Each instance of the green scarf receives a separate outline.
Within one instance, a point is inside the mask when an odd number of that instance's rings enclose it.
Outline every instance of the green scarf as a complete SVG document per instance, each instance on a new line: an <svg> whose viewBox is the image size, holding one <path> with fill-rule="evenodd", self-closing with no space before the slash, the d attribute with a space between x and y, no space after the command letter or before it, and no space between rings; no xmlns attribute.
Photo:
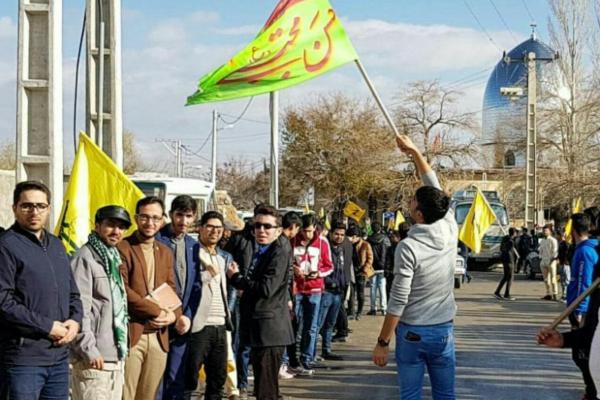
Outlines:
<svg viewBox="0 0 600 400"><path fill-rule="evenodd" d="M106 273L109 279L111 291L113 314L113 321L114 333L117 344L118 356L121 361L127 356L128 350L128 325L127 298L119 267L121 263L120 255L115 247L108 247L100 238L96 232L92 232L88 238L88 242L92 248L100 257Z"/></svg>

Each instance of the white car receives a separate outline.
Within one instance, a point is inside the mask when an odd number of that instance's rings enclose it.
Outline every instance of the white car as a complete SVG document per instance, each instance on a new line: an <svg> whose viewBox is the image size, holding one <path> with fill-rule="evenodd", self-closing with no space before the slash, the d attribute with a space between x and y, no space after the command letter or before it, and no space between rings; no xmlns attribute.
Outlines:
<svg viewBox="0 0 600 400"><path fill-rule="evenodd" d="M457 255L455 263L454 280L454 287L457 289L461 288L462 283L464 279L464 277L466 273L466 263L463 257L459 255Z"/></svg>

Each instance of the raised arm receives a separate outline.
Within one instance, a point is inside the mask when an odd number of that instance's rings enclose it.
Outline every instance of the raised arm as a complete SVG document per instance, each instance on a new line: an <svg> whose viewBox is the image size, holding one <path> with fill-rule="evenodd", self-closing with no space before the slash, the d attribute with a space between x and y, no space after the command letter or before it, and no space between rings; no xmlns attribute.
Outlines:
<svg viewBox="0 0 600 400"><path fill-rule="evenodd" d="M407 135L400 135L396 137L396 142L399 149L413 159L417 171L422 180L424 185L431 186L441 189L441 186L435 174L426 159L421 153L420 151Z"/></svg>

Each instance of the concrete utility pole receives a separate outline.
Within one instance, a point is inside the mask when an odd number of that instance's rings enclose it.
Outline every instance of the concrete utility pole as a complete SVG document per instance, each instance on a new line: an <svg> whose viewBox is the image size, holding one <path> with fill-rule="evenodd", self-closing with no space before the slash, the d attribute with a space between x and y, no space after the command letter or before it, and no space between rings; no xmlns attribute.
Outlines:
<svg viewBox="0 0 600 400"><path fill-rule="evenodd" d="M516 62L520 62L526 65L527 69L527 97L526 120L526 156L525 179L525 197L524 218L525 224L530 230L537 223L539 218L537 210L538 205L537 196L537 131L536 118L537 96L537 62L550 62L558 58L558 53L551 58L544 58L537 56L535 52L530 52L522 59L512 59L507 56L503 57L506 63ZM504 87L500 89L502 95L507 96L514 100L523 95L523 89L519 87ZM535 24L532 24L532 39L535 40Z"/></svg>
<svg viewBox="0 0 600 400"><path fill-rule="evenodd" d="M216 182L217 160L217 146L218 124L218 118L219 114L218 114L217 110L213 110L212 131L212 146L211 169L211 182L213 186L213 191L216 190Z"/></svg>
<svg viewBox="0 0 600 400"><path fill-rule="evenodd" d="M270 193L270 202L277 210L279 207L279 145L278 119L279 101L278 92L275 91L270 93L270 108L271 130L271 151L270 174L271 178Z"/></svg>
<svg viewBox="0 0 600 400"><path fill-rule="evenodd" d="M63 149L62 52L62 1L46 0L31 1L19 0L18 32L17 95L16 182L27 180L40 180L48 186L52 193L49 223L49 230L53 229L61 210L63 195Z"/></svg>
<svg viewBox="0 0 600 400"><path fill-rule="evenodd" d="M86 11L87 54L86 93L86 129L88 134L113 160L121 168L123 164L122 91L121 44L121 0L87 0Z"/></svg>

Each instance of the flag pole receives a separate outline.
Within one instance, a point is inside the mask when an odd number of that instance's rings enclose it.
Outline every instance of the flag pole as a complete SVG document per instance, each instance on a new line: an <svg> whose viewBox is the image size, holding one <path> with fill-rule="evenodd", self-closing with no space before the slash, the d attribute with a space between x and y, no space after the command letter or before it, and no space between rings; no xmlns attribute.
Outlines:
<svg viewBox="0 0 600 400"><path fill-rule="evenodd" d="M399 136L400 134L384 104L383 103L373 84L368 76L366 71L360 60L361 59L356 59L355 62L369 89L375 100L377 104L381 110L388 124L394 132L395 136Z"/></svg>
<svg viewBox="0 0 600 400"><path fill-rule="evenodd" d="M278 125L279 103L279 97L277 91L270 92L269 98L270 102L271 137L270 175L271 176L270 199L271 205L277 209L279 208L279 129Z"/></svg>

